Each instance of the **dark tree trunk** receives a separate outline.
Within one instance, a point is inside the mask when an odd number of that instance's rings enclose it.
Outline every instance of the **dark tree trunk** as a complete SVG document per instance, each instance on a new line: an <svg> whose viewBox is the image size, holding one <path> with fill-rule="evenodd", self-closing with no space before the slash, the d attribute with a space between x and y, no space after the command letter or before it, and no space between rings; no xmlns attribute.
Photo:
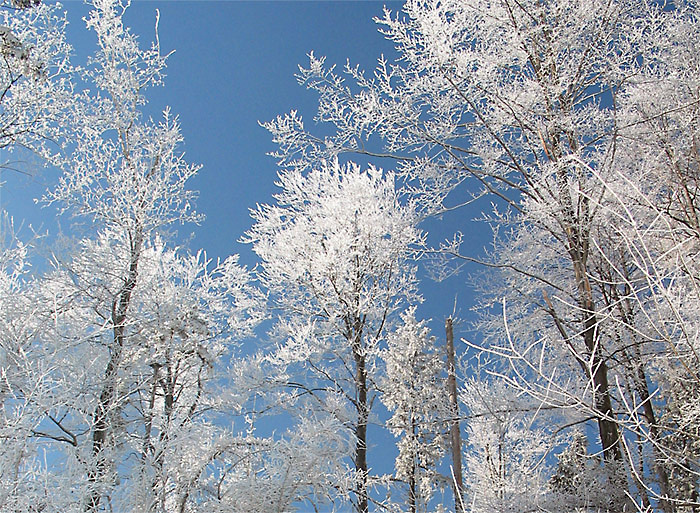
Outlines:
<svg viewBox="0 0 700 513"><path fill-rule="evenodd" d="M357 342L354 353L356 368L357 404L358 419L356 429L355 468L358 477L357 482L357 505L358 513L368 513L368 502L367 479L368 468L367 463L367 428L369 412L369 408L367 394L367 376L365 356Z"/></svg>
<svg viewBox="0 0 700 513"><path fill-rule="evenodd" d="M584 316L584 326L583 337L586 348L591 358L591 378L594 389L594 407L599 414L598 419L599 434L604 457L606 461L618 461L622 459L619 443L619 433L617 425L614 419L615 415L612 407L608 379L608 370L607 365L602 355L602 347L598 335L598 325L590 284L580 262L574 261L574 265L581 304Z"/></svg>
<svg viewBox="0 0 700 513"><path fill-rule="evenodd" d="M453 480L452 484L454 495L456 513L462 513L463 509L463 484L461 452L461 436L459 418L459 408L457 395L455 355L453 328L453 322L451 318L447 318L445 324L446 332L448 388L450 407L452 418L450 422L451 454L452 454Z"/></svg>
<svg viewBox="0 0 700 513"><path fill-rule="evenodd" d="M135 287L138 274L138 267L142 244L141 234L137 234L131 241L129 270L124 284L113 301L111 314L113 339L110 356L104 375L104 383L93 417L94 424L92 434L92 452L95 467L88 470L88 481L92 486L86 506L86 511L94 513L99 510L102 494L100 484L105 476L109 464L104 458L103 454L108 438L109 432L113 427L113 420L118 411L117 390L117 378L126 336L126 321L132 294Z"/></svg>

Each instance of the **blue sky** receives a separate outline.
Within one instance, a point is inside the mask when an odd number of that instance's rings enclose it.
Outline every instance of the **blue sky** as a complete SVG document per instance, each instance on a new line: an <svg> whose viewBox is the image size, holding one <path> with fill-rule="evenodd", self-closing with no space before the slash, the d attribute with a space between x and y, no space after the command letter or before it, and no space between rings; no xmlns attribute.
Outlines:
<svg viewBox="0 0 700 513"><path fill-rule="evenodd" d="M125 23L138 35L143 46L148 46L154 37L156 9L160 11L159 37L163 53L176 50L169 59L165 86L148 91L147 114L157 118L166 105L179 116L185 141L184 148L189 161L204 165L190 187L201 192L197 207L207 216L203 226L180 227L180 244L188 240L190 250L204 249L214 259L238 252L246 265L256 264L251 248L237 241L251 225L249 209L260 203L271 203L277 169L274 159L265 154L275 149L269 133L257 124L294 109L300 111L309 127L316 110L316 95L297 84L294 75L299 64L306 64L308 52L326 56L328 64L344 65L347 59L370 72L382 53L393 60L395 54L392 44L379 33L373 17L382 15L384 4L393 11L401 10L401 1L212 1L134 0L125 17ZM23 236L27 235L29 224L56 232L53 207L40 208L31 201L56 179L56 173L46 169L31 178L6 173L1 177L8 182L0 191L0 207L8 209L17 223L24 221ZM427 300L419 310L419 315L434 319L433 330L441 338L444 317L451 313L456 295L462 316L467 318L472 299L467 276L463 274L441 285L427 280L421 285ZM75 61L80 64L95 49L95 36L86 30L82 18L89 8L78 0L70 0L64 3L70 24L68 38L75 49ZM474 234L470 220L483 205L473 212L459 211L440 221L427 224L433 243L461 229L473 244L484 246L490 237L482 231ZM391 161L379 164L391 167Z"/></svg>

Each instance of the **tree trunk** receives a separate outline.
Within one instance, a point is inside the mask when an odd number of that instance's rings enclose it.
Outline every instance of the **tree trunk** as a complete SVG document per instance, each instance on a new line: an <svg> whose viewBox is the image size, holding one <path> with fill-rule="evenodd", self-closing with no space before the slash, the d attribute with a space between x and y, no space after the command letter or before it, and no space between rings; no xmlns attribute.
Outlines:
<svg viewBox="0 0 700 513"><path fill-rule="evenodd" d="M368 513L368 502L367 479L368 470L367 461L367 431L368 417L367 380L365 356L358 347L354 355L356 367L357 404L358 418L356 430L355 467L357 478L357 507L358 513Z"/></svg>
<svg viewBox="0 0 700 513"><path fill-rule="evenodd" d="M451 454L452 453L453 480L452 484L454 495L456 513L462 513L463 509L463 484L461 450L461 436L459 418L459 409L457 393L455 362L455 355L453 329L453 322L451 318L447 318L445 322L446 334L447 354L448 388L450 407L452 418L450 422Z"/></svg>
<svg viewBox="0 0 700 513"><path fill-rule="evenodd" d="M417 513L417 496L418 498L417 481L418 467L419 463L414 452L410 478L409 476L409 493L408 497L409 507L409 513ZM411 412L411 433L414 438L416 437L416 423Z"/></svg>
<svg viewBox="0 0 700 513"><path fill-rule="evenodd" d="M135 287L138 274L138 267L142 243L142 238L139 232L131 241L130 254L130 262L127 276L123 286L113 301L111 315L113 340L110 357L105 371L103 387L97 405L93 414L94 424L92 436L92 452L95 467L89 469L87 473L88 481L92 486L86 506L86 512L98 512L102 496L99 484L104 478L108 466L102 453L105 447L117 406L117 377L122 358L122 351L124 346L127 315L132 294Z"/></svg>
<svg viewBox="0 0 700 513"><path fill-rule="evenodd" d="M614 420L615 415L612 407L609 389L607 364L601 355L602 349L598 336L597 321L590 283L580 260L574 260L574 266L579 293L579 299L584 316L584 329L583 333L584 343L591 358L591 376L594 392L594 407L599 414L598 420L599 434L605 461L619 461L622 457L619 445L619 433L617 424Z"/></svg>

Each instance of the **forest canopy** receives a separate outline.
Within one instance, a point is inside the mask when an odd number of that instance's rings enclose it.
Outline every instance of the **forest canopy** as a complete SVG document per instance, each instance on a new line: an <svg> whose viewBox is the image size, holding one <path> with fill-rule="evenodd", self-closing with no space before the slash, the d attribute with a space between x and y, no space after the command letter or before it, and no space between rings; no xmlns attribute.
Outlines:
<svg viewBox="0 0 700 513"><path fill-rule="evenodd" d="M45 238L15 230L13 211L0 214L0 512L353 512L424 513L634 512L693 513L700 510L700 30L695 2L665 3L615 0L412 0L375 18L380 32L397 52L368 71L351 63L338 67L311 51L296 80L314 96L317 110L310 125L297 109L260 123L274 144L276 194L258 199L240 239L255 255L254 265L243 265L237 254L214 260L177 237L178 226L196 230L203 219L192 184L202 167L189 161L176 104L153 117L149 102L155 87L168 86L168 60L157 34L146 44L124 22L130 4L122 0L91 0L84 24L96 41L91 57L80 63L71 45L64 7L46 2L7 0L0 4L0 163L5 172L30 173L33 161L58 177L36 200L65 222L61 232ZM431 300L429 275L451 281L472 297L466 314L459 303L436 319L421 319L421 305ZM492 239L485 252L469 228L477 223ZM451 236L436 244L431 232L438 225ZM475 220L469 205L486 205Z"/></svg>

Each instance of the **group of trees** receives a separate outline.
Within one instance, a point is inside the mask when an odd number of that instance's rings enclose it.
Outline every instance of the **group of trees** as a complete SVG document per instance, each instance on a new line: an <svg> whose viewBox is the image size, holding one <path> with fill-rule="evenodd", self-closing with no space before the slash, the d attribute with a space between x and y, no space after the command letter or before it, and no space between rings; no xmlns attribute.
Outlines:
<svg viewBox="0 0 700 513"><path fill-rule="evenodd" d="M144 116L147 89L162 82L166 59L157 43L144 50L121 21L126 5L116 0L93 0L86 26L96 34L98 49L86 67L73 69L59 7L33 2L5 2L0 9L0 146L4 152L32 151L61 171L61 179L42 199L75 221L75 234L55 241L48 271L30 272L32 242L12 237L11 220L5 216L0 262L0 511L285 512L295 510L514 512L624 511L686 513L699 511L700 443L700 204L700 23L694 3L665 4L630 0L407 0L400 14L388 12L378 22L399 53L395 63L381 59L372 77L348 63L341 76L312 53L298 80L319 95L318 121L330 127L325 138L308 131L296 111L264 124L278 145L278 195L252 212L253 225L243 237L260 260L256 270L248 270L233 256L218 263L174 245L174 226L200 221L187 181L200 169L184 160L178 120L166 109L160 122ZM483 263L474 291L480 302L455 364L452 319L447 317L445 339L417 316L422 299L418 268L427 253L451 266L466 261ZM491 202L481 221L493 229L494 244L488 253L461 246L462 234L432 248L421 222L458 206L466 197ZM395 456L394 473L377 473L378 460ZM380 447L383 431L394 437L395 448Z"/></svg>
<svg viewBox="0 0 700 513"><path fill-rule="evenodd" d="M698 442L695 422L698 404L697 292L697 180L700 164L698 26L696 4L625 1L407 1L401 14L388 12L378 22L401 56L394 63L381 60L372 77L349 64L340 76L312 54L309 67L301 70L299 81L319 94L318 121L332 125L334 135L321 139L306 130L295 112L266 124L281 149L276 154L283 169L303 170L335 155L353 154L393 160L404 191L428 215L455 208L455 198L488 197L493 208L483 216L494 232L494 248L486 254L462 251L460 234L435 249L447 258L482 262L488 270L480 275L478 317L468 341L473 362L463 367L462 416L466 439L465 507L485 511L641 510L694 511L698 508Z"/></svg>

